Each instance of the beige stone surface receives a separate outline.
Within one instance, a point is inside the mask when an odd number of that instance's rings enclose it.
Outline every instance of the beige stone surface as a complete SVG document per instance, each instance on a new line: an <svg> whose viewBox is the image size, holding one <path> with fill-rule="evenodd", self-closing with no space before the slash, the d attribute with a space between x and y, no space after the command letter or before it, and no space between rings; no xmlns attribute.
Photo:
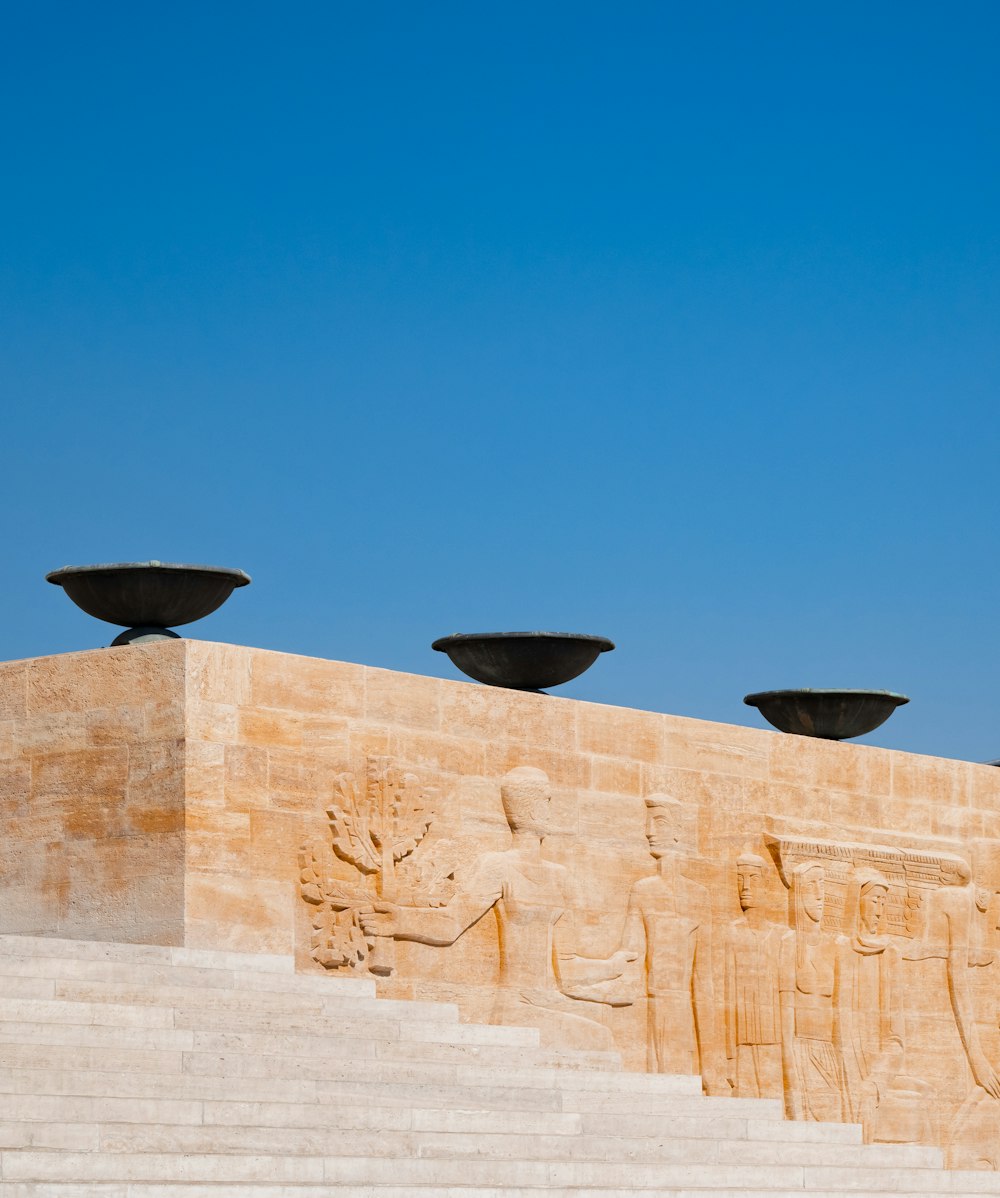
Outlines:
<svg viewBox="0 0 1000 1198"><path fill-rule="evenodd" d="M943 1145L953 1166L1000 1166L1000 960L1000 771L985 766L483 687L233 646L179 641L0 664L0 809L4 815L2 931L292 956L301 973L377 980L379 995L455 1003L466 1021L533 1028L546 1051L618 1052L630 1071L695 1069L713 1097L779 1099L790 1117L856 1122L869 1142ZM134 993L125 979L60 978L5 978L0 1002L52 997Z"/></svg>
<svg viewBox="0 0 1000 1198"><path fill-rule="evenodd" d="M389 1198L427 1194L439 1198L570 1198L583 1192L602 1198L679 1194L782 1198L787 1194L1000 1194L997 1174L947 1172L939 1148L864 1144L860 1125L786 1121L778 1100L705 1097L698 1077L624 1072L616 1059L593 1069L589 1054L563 1053L556 1068L535 1029L458 1023L458 1009L375 997L371 978L321 978L292 972L292 957L4 935L0 942L0 991L23 977L60 984L73 973L109 987L104 996L0 999L0 1194L34 1198L329 1198L333 1194ZM240 1022L226 1030L207 1030L194 1020L239 1004Z"/></svg>
<svg viewBox="0 0 1000 1198"><path fill-rule="evenodd" d="M184 936L185 704L186 649L180 644L164 646L166 652L129 654L108 650L0 664L0 708L6 732L0 740L0 814L4 832L0 847L0 872L3 878L2 931L181 944Z"/></svg>

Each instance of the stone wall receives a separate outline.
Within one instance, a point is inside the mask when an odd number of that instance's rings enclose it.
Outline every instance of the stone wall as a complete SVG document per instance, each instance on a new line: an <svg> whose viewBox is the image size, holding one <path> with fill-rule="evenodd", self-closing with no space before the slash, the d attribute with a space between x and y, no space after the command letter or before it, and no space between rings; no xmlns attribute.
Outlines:
<svg viewBox="0 0 1000 1198"><path fill-rule="evenodd" d="M0 664L0 878L0 927L5 932L171 944L182 944L184 933L184 709L185 645L179 642L132 654L106 650Z"/></svg>
<svg viewBox="0 0 1000 1198"><path fill-rule="evenodd" d="M455 1000L467 1019L536 1025L552 1046L617 1050L631 1069L699 1070L709 1092L783 1096L793 1117L861 1121L870 1140L947 1143L954 1163L997 1165L999 1091L997 894L1000 890L1000 771L984 766L414 676L251 649L192 641L77 654L3 666L5 893L0 929L295 954L301 970L376 975L382 995Z"/></svg>

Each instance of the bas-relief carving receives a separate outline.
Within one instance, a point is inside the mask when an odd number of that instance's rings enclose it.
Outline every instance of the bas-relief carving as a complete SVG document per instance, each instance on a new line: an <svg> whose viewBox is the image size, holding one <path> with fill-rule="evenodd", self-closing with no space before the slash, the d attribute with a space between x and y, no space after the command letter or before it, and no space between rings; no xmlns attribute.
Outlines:
<svg viewBox="0 0 1000 1198"><path fill-rule="evenodd" d="M338 859L354 867L357 877L353 884L337 878L330 868L327 847L309 843L300 850L300 896L311 906L313 931L311 957L326 969L365 969L375 975L388 976L395 971L394 942L365 933L361 913L370 910L373 900L392 900L417 889L428 903L445 901L450 892L454 866L425 856L414 865L411 856L424 839L433 819L434 791L424 787L417 776L394 766L386 756L368 756L362 781L354 774L341 774L334 783L338 799L326 810L331 834L329 849ZM409 858L410 869L401 876L398 866Z"/></svg>
<svg viewBox="0 0 1000 1198"><path fill-rule="evenodd" d="M792 1118L831 1121L843 1121L845 1082L842 1062L834 1044L834 997L836 966L836 944L822 927L825 898L825 873L822 866L812 861L797 864L788 875L791 928L782 939L779 968L782 1062L787 1114Z"/></svg>
<svg viewBox="0 0 1000 1198"><path fill-rule="evenodd" d="M624 940L625 948L640 964L647 1009L647 1069L652 1072L701 1073L709 1093L722 1093L721 1072L711 1055L712 1024L715 1008L712 971L711 909L706 889L682 874L678 833L682 806L668 795L658 794L646 798L646 838L657 872L634 883L628 899Z"/></svg>
<svg viewBox="0 0 1000 1198"><path fill-rule="evenodd" d="M510 848L480 853L457 867L460 846L420 847L433 821L434 792L385 758L370 758L362 778L342 774L328 813L330 844L303 847L300 894L313 913L313 958L328 969L364 969L387 977L395 968L393 945L402 939L446 948L491 914L499 969L491 1020L538 1027L546 1044L563 1048L611 1049L615 1041L598 1009L643 1004L646 1014L646 1058L649 1071L701 1072L707 1092L749 1097L781 1097L790 1118L860 1122L866 1142L946 1143L951 1164L997 1168L1000 1158L1000 1087L991 1057L999 1054L995 892L974 884L968 864L954 853L788 836L763 836L789 897L788 926L771 919L771 864L749 849L715 870L728 872L740 913L724 922L716 950L712 942L712 905L708 889L686 876L677 833L687 810L666 794L645 799L645 835L655 869L606 906L609 927L625 922L619 949L608 957L588 958L574 952L574 911L568 870L543 853L552 794L546 773L526 765L510 771L499 783L500 800L511 838ZM908 1058L906 1007L920 1021L928 1001L949 1014L968 1067L967 1098L943 1128L933 1122L939 1093ZM327 867L331 856L354 868L354 882L345 882ZM922 988L907 994L907 971L924 961ZM983 1022L988 1022L995 1047L987 1051ZM927 1052L925 1029L914 1060Z"/></svg>
<svg viewBox="0 0 1000 1198"><path fill-rule="evenodd" d="M972 950L970 957L972 980L972 1006L976 1032L981 1048L984 1040L991 1044L993 1054L987 1054L987 1059L1000 1060L1000 964L996 945L998 926L997 894L986 887L977 886L974 892ZM947 1136L947 1163L954 1168L1000 1169L1000 1102L971 1075L967 1080L967 1094L950 1125Z"/></svg>
<svg viewBox="0 0 1000 1198"><path fill-rule="evenodd" d="M857 870L848 892L846 913L851 925L847 934L838 937L837 1000L837 1036L843 1056L847 1116L862 1125L866 1142L927 1143L932 1137L928 1100L931 1088L920 1080L903 1075L905 1029L898 948L881 931L890 885L884 875L868 867Z"/></svg>
<svg viewBox="0 0 1000 1198"><path fill-rule="evenodd" d="M929 895L926 905L924 928L918 940L904 951L904 959L912 961L940 958L945 961L947 985L956 1024L974 1083L993 1099L1000 1099L1000 1079L984 1051L973 1007L970 971L989 964L989 956L979 945L976 915L976 888L971 879L971 872L966 861L957 858L943 875L941 888Z"/></svg>
<svg viewBox="0 0 1000 1198"><path fill-rule="evenodd" d="M455 894L439 908L408 906L379 899L359 916L364 935L378 939L412 940L431 945L449 946L490 911L496 920L500 970L491 1020L496 1023L538 1027L544 1044L561 1047L610 1050L615 1047L609 1029L583 1012L583 1003L626 1001L601 991L601 984L621 976L635 953L625 948L605 960L580 957L565 948L572 916L568 870L543 856L542 845L548 829L552 790L545 772L531 767L519 767L507 772L500 785L500 796L512 838L511 848L482 854L456 876Z"/></svg>
<svg viewBox="0 0 1000 1198"><path fill-rule="evenodd" d="M736 879L741 915L727 927L725 939L725 979L724 1002L727 1078L732 1091L738 1097L782 1097L783 1087L779 984L780 948L785 929L768 919L764 891L764 879L768 866L763 857L747 851L737 858Z"/></svg>
<svg viewBox="0 0 1000 1198"><path fill-rule="evenodd" d="M888 847L766 837L784 882L789 887L792 928L785 942L782 989L801 1001L797 972L794 988L788 972L793 948L801 965L801 928L807 928L807 940L822 958L828 953L831 933L823 931L824 917L818 894L825 894L828 872L836 875L840 898L830 923L839 930L832 972L824 967L821 992L829 990L833 1000L832 1041L836 1051L827 1068L812 1071L813 1107L835 1110L839 1088L844 1118L860 1122L868 1142L936 1143L934 1087L905 1070L905 1021L902 972L907 963L940 959L945 965L940 979L969 1068L969 1096L945 1136L955 1161L961 1156L954 1146L963 1139L981 1146L985 1124L996 1119L996 1074L983 1048L972 1001L971 974L994 961L985 918L990 893L972 883L969 864L953 854ZM786 1055L786 1104L792 1117L818 1117L810 1107L810 1088L805 1069L795 1070L803 1054L790 1025L785 1025L785 1042L794 1046ZM985 1163L981 1156L965 1163Z"/></svg>

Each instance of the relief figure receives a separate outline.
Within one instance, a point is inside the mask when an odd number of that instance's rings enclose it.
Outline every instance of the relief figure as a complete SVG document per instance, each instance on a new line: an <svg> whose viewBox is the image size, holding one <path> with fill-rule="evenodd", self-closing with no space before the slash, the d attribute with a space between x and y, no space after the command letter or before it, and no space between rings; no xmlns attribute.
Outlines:
<svg viewBox="0 0 1000 1198"><path fill-rule="evenodd" d="M971 871L965 861L948 862L948 870L942 870L942 885L927 896L924 928L920 939L903 953L905 960L940 958L946 960L946 977L954 1018L975 1083L995 1099L1000 1098L1000 1079L984 1052L976 1022L970 982L970 968L990 962L990 957L977 942L974 918L976 888L972 884Z"/></svg>
<svg viewBox="0 0 1000 1198"><path fill-rule="evenodd" d="M837 1037L842 1053L847 1104L846 1118L862 1124L865 1142L931 1143L932 1135L928 1113L929 1086L915 1079L900 1076L904 1052L904 1021L899 970L899 951L888 936L879 934L890 886L885 876L872 868L857 869L848 888L845 910L849 931L838 939L837 998Z"/></svg>
<svg viewBox="0 0 1000 1198"><path fill-rule="evenodd" d="M822 929L825 875L822 866L807 861L795 867L788 878L792 927L782 938L779 976L782 1052L786 1110L789 1118L819 1121L842 1121L844 1117L844 1075L840 1056L834 1042L834 996L837 978L837 945Z"/></svg>
<svg viewBox="0 0 1000 1198"><path fill-rule="evenodd" d="M499 977L491 1022L539 1027L543 1044L559 1047L610 1050L615 1046L606 1026L581 1013L581 1001L616 1002L600 995L600 983L620 977L633 955L624 949L603 960L583 958L565 950L563 944L571 903L568 870L542 856L542 842L547 832L552 790L546 773L530 766L509 770L500 783L501 798L512 836L510 849L482 854L464 874L459 872L453 897L440 908L409 907L377 901L360 917L365 934L442 946L453 944L467 929L492 910L496 921L499 946Z"/></svg>
<svg viewBox="0 0 1000 1198"><path fill-rule="evenodd" d="M954 1117L949 1128L947 1142L947 1165L951 1168L1000 1170L1000 1103L977 1079L971 1079L967 1096ZM977 933L972 937L974 948L969 962L981 967L977 972L978 1010L973 1010L980 1024L988 1026L994 1049L1000 1038L997 1034L999 1020L1000 968L992 942L998 929L997 911L990 912L994 892L980 886L975 893L974 923L979 925Z"/></svg>
<svg viewBox="0 0 1000 1198"><path fill-rule="evenodd" d="M646 837L657 872L634 883L629 898L623 944L643 972L647 999L647 1067L650 1072L701 1073L708 1093L728 1092L720 1069L710 1052L714 1039L714 998L711 965L711 906L706 888L682 875L679 848L680 803L667 795L657 794L646 797Z"/></svg>
<svg viewBox="0 0 1000 1198"><path fill-rule="evenodd" d="M779 980L781 940L786 930L766 918L764 882L767 865L763 858L753 853L743 853L737 860L736 878L742 916L727 928L725 940L725 1004L727 1076L734 1095L740 1097L782 1097L782 1076Z"/></svg>

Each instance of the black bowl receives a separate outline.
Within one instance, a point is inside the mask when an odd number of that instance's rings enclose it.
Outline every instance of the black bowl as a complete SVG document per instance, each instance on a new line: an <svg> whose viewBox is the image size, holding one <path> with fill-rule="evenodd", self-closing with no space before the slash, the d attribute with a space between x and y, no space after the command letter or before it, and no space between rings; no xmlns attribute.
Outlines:
<svg viewBox="0 0 1000 1198"><path fill-rule="evenodd" d="M157 628L186 624L202 618L217 610L229 597L235 588L248 585L252 580L243 570L150 561L138 563L122 563L66 567L46 574L47 582L62 586L71 600L86 613L106 622L127 627L146 626Z"/></svg>
<svg viewBox="0 0 1000 1198"><path fill-rule="evenodd" d="M815 689L789 689L755 693L745 696L744 703L758 708L766 720L783 732L832 740L843 740L863 735L882 725L897 707L909 702L908 696L886 691Z"/></svg>
<svg viewBox="0 0 1000 1198"><path fill-rule="evenodd" d="M528 632L457 634L433 641L432 648L447 654L455 666L470 677L485 684L519 690L536 691L570 681L588 669L602 652L613 650L616 645L606 638L591 635L536 631Z"/></svg>

